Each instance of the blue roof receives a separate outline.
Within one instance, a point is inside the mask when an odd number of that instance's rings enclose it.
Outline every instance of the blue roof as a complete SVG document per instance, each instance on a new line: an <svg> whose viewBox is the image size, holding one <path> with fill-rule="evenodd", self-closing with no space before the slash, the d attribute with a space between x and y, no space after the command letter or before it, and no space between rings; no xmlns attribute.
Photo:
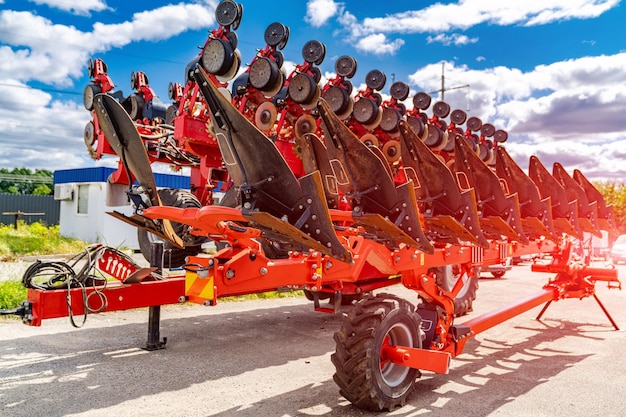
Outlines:
<svg viewBox="0 0 626 417"><path fill-rule="evenodd" d="M86 168L62 170L58 170L54 172L54 184L71 183L100 182L107 182L108 177L117 170L112 168L104 167L95 167L93 168ZM190 176L155 173L154 175L157 186L164 188L190 189Z"/></svg>

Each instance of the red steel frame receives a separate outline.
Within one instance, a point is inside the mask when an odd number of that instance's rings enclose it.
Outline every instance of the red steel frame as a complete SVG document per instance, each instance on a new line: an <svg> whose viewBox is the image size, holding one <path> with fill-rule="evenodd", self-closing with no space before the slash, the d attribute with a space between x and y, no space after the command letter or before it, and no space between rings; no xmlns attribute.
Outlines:
<svg viewBox="0 0 626 417"><path fill-rule="evenodd" d="M261 230L232 225L246 220L239 210L224 207L208 206L198 209L181 209L170 207L156 207L146 211L145 216L165 217L184 221L207 232L210 237L230 240L234 244L210 257L190 257L186 277L172 277L163 280L130 284L114 283L102 288L94 288L47 291L29 289L29 300L32 304L31 314L25 318L29 324L39 326L43 319L68 316L68 303L72 304L72 314L81 315L84 311L84 298L97 291L104 295L106 306L89 304L90 309L112 311L192 301L197 303L214 304L219 297L253 293L284 287L308 289L312 291L329 288L346 293L371 290L400 282L407 288L415 290L423 299L443 307L445 313L436 324L441 343L419 349L385 344L381 351L381 358L405 366L446 374L451 358L461 354L468 339L501 323L540 305L546 304L539 318L551 302L568 298L594 297L615 328L619 329L595 294L595 282L604 281L613 287L621 288L616 269L593 268L570 261L571 243L566 243L557 249L551 241L537 241L525 246L517 246L493 241L488 249L465 246L447 245L437 248L431 256L406 246L394 251L381 244L361 237L349 229L340 233L354 253L354 263L346 264L312 251L308 253L291 253L288 259L267 259L254 239L260 236ZM500 263L508 256L556 250L551 265L533 265L533 272L557 273L540 292L456 326L461 334L455 334L453 327L454 308L453 301L463 285L461 278L450 292L443 291L436 283L433 275L428 273L430 268L443 265L460 264L468 271L472 268ZM194 281L201 277L203 287L209 284L208 297L193 288ZM348 220L349 213L332 210L333 221Z"/></svg>

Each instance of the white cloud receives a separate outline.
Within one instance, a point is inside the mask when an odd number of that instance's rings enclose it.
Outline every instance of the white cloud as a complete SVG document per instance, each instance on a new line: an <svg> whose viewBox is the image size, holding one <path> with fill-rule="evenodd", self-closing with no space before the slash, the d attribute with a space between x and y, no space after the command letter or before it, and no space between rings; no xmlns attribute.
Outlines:
<svg viewBox="0 0 626 417"><path fill-rule="evenodd" d="M161 7L153 10L134 14L131 20L116 24L95 23L92 32L83 32L72 26L55 24L48 19L30 13L7 10L0 12L0 26L3 30L0 34L0 41L12 45L0 47L0 80L16 75L20 81L27 82L35 80L60 86L68 86L72 84L72 79L80 76L89 57L96 53L103 52L115 47L121 47L133 42L145 40L155 41L169 38L185 31L209 27L214 24L214 9L201 4L179 4Z"/></svg>
<svg viewBox="0 0 626 417"><path fill-rule="evenodd" d="M309 0L307 4L307 12L305 17L305 21L315 27L319 27L323 25L331 18L337 14L341 5L333 0Z"/></svg>
<svg viewBox="0 0 626 417"><path fill-rule="evenodd" d="M106 4L106 2L101 0L28 0L38 5L46 5L52 8L58 9L78 15L89 16L91 11L98 12L109 9L110 9Z"/></svg>
<svg viewBox="0 0 626 417"><path fill-rule="evenodd" d="M405 42L401 39L389 40L384 34L378 33L380 34L372 34L359 39L355 46L357 50L366 53L372 53L378 55L393 55Z"/></svg>
<svg viewBox="0 0 626 417"><path fill-rule="evenodd" d="M465 35L456 34L447 35L442 33L434 36L427 36L427 43L441 43L446 46L453 45L459 46L460 45L465 45L478 42L478 38L470 38Z"/></svg>
<svg viewBox="0 0 626 417"><path fill-rule="evenodd" d="M586 57L538 66L527 73L514 68L494 67L479 71L449 63L445 64L446 88L468 83L471 87L445 92L445 100L454 108L465 109L469 98L470 109L469 113L508 131L510 137L507 149L520 165L526 164L531 154L537 155L548 168L556 161L561 162L570 173L575 167L594 179L621 179L626 177L626 167L622 162L626 157L624 145L626 141L626 131L623 126L623 110L626 106L626 52L609 56ZM410 83L417 87L416 91L435 91L440 88L441 76L441 64L433 64L420 69L410 76ZM435 95L433 102L440 99Z"/></svg>
<svg viewBox="0 0 626 417"><path fill-rule="evenodd" d="M0 120L3 126L2 137L2 147L0 147L0 166L13 167L18 164L30 167L44 167L51 170L84 166L89 158L82 140L84 126L89 119L89 113L79 104L69 101L53 101L51 95L40 90L34 89L14 80L5 80L0 87Z"/></svg>
<svg viewBox="0 0 626 417"><path fill-rule="evenodd" d="M539 1L518 1L496 2L489 0L460 0L456 3L443 4L438 3L423 9L406 11L381 17L368 18L364 19L360 28L356 29L359 33L373 33L377 32L390 33L435 33L467 28L484 23L506 26L515 24L529 26L573 19L583 19L594 18L620 4L618 0L561 0Z"/></svg>
<svg viewBox="0 0 626 417"><path fill-rule="evenodd" d="M347 10L339 10L338 20L347 36L347 42L358 43L363 39L372 35L391 34L404 34L431 33L436 35L429 37L429 42L440 42L447 44L463 45L476 42L477 39L457 34L447 35L443 33L459 30L465 30L480 24L533 26L574 19L587 19L594 18L619 5L619 0L558 0L540 1L536 0L520 1L460 0L458 2L445 4L437 3L423 9L405 11L380 17L367 17L360 22ZM333 15L338 11L333 10Z"/></svg>

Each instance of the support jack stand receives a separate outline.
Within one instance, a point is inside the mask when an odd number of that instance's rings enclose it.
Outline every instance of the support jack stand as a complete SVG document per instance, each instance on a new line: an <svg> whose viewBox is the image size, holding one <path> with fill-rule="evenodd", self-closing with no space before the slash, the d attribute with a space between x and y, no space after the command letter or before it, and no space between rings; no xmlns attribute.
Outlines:
<svg viewBox="0 0 626 417"><path fill-rule="evenodd" d="M593 296L600 307L613 326L616 331L620 331L620 329L606 308L602 303L595 292L594 291ZM549 300L544 306L536 318L536 320L540 321L543 315L554 300Z"/></svg>
<svg viewBox="0 0 626 417"><path fill-rule="evenodd" d="M167 341L167 338L160 339L160 316L161 306L149 306L148 331L148 338L146 344L142 349L149 351L164 349ZM163 242L155 242L151 244L151 253L150 266L157 268L156 273L161 274L163 267Z"/></svg>

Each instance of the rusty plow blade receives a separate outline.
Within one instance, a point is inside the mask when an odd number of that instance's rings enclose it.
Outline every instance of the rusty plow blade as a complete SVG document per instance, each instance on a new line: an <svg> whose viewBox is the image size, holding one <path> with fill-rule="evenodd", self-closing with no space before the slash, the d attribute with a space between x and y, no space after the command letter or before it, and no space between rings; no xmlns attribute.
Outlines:
<svg viewBox="0 0 626 417"><path fill-rule="evenodd" d="M528 240L524 233L521 221L521 216L517 194L506 195L496 174L480 158L476 152L471 149L463 137L456 137L455 142L455 169L459 185L464 183L475 190L477 200L478 210L481 214L480 222L484 233L490 238L499 239L503 236L517 241L523 244L528 244Z"/></svg>
<svg viewBox="0 0 626 417"><path fill-rule="evenodd" d="M141 201L149 206L162 206L145 146L130 117L118 101L108 94L98 94L94 100L94 108L99 124L112 148L120 158L125 167L138 181L147 197L148 202ZM169 220L165 219L158 221L149 220L138 214L129 217L117 212L112 212L111 215L134 226L145 230L171 242L181 248L185 247L182 240L175 232Z"/></svg>
<svg viewBox="0 0 626 417"><path fill-rule="evenodd" d="M297 179L273 142L262 132L252 124L223 96L210 80L202 68L196 66L193 75L208 105L212 117L213 127L225 165L239 193L238 198L242 208L242 214L253 224L259 227L269 237L297 244L304 248L315 250L345 262L352 262L351 253L341 244L334 230L323 189L321 176L318 171Z"/></svg>
<svg viewBox="0 0 626 417"><path fill-rule="evenodd" d="M619 235L614 219L613 207L611 205L607 205L602 195L584 175L578 170L574 170L574 179L583 189L587 198L590 203L596 203L598 224L601 230L606 230L609 234L615 238Z"/></svg>
<svg viewBox="0 0 626 417"><path fill-rule="evenodd" d="M568 174L560 163L553 163L553 176L563 187L570 202L577 201L578 205L578 222L583 232L590 233L598 237L602 237L601 228L598 222L598 209L596 201L589 201L583 187Z"/></svg>
<svg viewBox="0 0 626 417"><path fill-rule="evenodd" d="M544 236L554 241L558 241L558 236L554 228L550 198L542 198L536 185L524 172L510 156L502 146L498 146L496 153L496 174L504 184L509 194L517 193L524 232L529 238L534 239Z"/></svg>
<svg viewBox="0 0 626 417"><path fill-rule="evenodd" d="M434 249L424 232L420 223L419 214L414 193L408 183L396 187L392 178L386 161L382 159L366 145L339 119L324 100L319 100L318 109L323 122L327 152L339 188L351 200L353 219L369 233L390 246L397 246L398 241L427 253L433 253Z"/></svg>
<svg viewBox="0 0 626 417"><path fill-rule="evenodd" d="M556 232L564 233L579 239L583 239L582 231L578 221L578 201L569 201L566 193L562 185L549 172L542 164L537 157L531 156L529 164L529 176L537 186L543 198L549 197L551 202L553 222Z"/></svg>
<svg viewBox="0 0 626 417"><path fill-rule="evenodd" d="M469 242L484 248L489 246L487 239L482 232L473 188L461 192L453 175L443 162L424 144L406 122L401 121L399 125L401 134L403 168L406 176L412 182L416 196L429 227L429 231L434 234L434 240L456 244L460 241Z"/></svg>

